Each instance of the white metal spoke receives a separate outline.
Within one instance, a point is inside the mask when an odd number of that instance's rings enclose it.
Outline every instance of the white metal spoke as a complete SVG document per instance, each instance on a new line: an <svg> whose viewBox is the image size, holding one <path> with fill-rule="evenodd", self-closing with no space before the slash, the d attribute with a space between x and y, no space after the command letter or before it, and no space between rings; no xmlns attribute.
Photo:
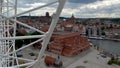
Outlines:
<svg viewBox="0 0 120 68"><path fill-rule="evenodd" d="M0 38L0 40L12 40L15 39L13 40L22 39L26 39L37 38L41 38L45 36L46 35L33 35L31 36L23 36L11 37L4 37Z"/></svg>
<svg viewBox="0 0 120 68"><path fill-rule="evenodd" d="M28 47L42 40L43 39L38 39L38 40L31 43L25 46L18 49L13 52L7 53L10 54L15 53L19 51Z"/></svg>
<svg viewBox="0 0 120 68"><path fill-rule="evenodd" d="M44 34L46 32L44 32L33 27L23 23L13 19L10 19L10 20L19 24L20 25L27 27L40 33ZM2 15L1 16L6 18L6 19L8 18Z"/></svg>
<svg viewBox="0 0 120 68"><path fill-rule="evenodd" d="M29 10L18 14L12 16L2 20L0 21L3 21L7 19L8 19L22 15L36 10L46 7L53 4L57 3L59 1L54 1L56 2L52 2L42 6L39 6L35 8Z"/></svg>
<svg viewBox="0 0 120 68"><path fill-rule="evenodd" d="M18 59L26 61L33 62L34 60L22 58L10 56L8 57Z"/></svg>
<svg viewBox="0 0 120 68"><path fill-rule="evenodd" d="M35 68L39 68L35 66L39 65L39 62L41 62L42 57L44 54L44 52L49 42L51 36L53 32L59 18L61 12L64 6L66 0L59 0L52 2L49 3L42 6L39 6L35 8L22 12L18 14L17 13L17 0L11 0L13 1L7 0L0 0L0 68L2 67L3 68L11 67L15 68L19 68L23 66L26 66L28 68L32 66ZM34 27L28 25L23 22L17 21L16 17L23 15L27 13L32 12L45 7L55 4L56 3L58 3L58 7L56 11L53 15L52 21L50 26L47 32L44 32L38 29L37 29ZM33 60L25 58L21 58L17 57L16 52L17 54L17 52L29 47L30 46L31 46L36 43L39 43L37 42L41 42L41 48L38 56L36 60ZM21 25L28 28L38 32L40 33L40 35L36 35L24 36L16 36L17 24L20 25ZM26 45L21 47L22 48L16 49L15 48L15 40L26 39L31 39L33 38L37 38L39 39ZM23 64L18 64L19 60L28 61ZM11 33L10 30L13 30ZM11 12L13 13L11 16Z"/></svg>

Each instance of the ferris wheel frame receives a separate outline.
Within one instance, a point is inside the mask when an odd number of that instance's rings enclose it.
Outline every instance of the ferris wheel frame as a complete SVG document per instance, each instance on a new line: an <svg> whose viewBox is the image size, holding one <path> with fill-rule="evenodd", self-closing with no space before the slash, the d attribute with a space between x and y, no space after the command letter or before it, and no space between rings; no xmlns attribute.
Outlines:
<svg viewBox="0 0 120 68"><path fill-rule="evenodd" d="M1 28L0 35L0 49L3 49L1 50L0 51L0 61L4 61L2 62L0 62L0 67L4 67L9 68L9 67L16 68L23 67L21 66L26 66L26 68L28 68L32 66L36 67L41 61L42 57L44 54L44 52L49 42L51 36L58 21L63 8L66 1L67 0L58 0L44 5L36 7L36 8L31 9L27 11L22 12L18 14L17 13L17 0L15 0L14 5L12 6L9 5L9 3L13 4L8 0L5 0L6 2L6 4L2 3L5 1L3 0L0 0L1 3L0 4L1 5L0 10L0 30ZM53 4L56 4L54 3L58 3L58 6L56 11L53 15L52 17L52 21L50 25L49 30L46 32L44 32L40 30L28 25L23 23L24 22L17 21L16 17L20 16L24 14L29 13L33 11L35 11L42 8L49 6ZM17 52L26 48L42 40L43 40L42 42L42 46L39 52L39 54L36 60L27 59L23 58L20 58L16 56L16 52ZM42 34L43 35L39 35L23 36L16 36L16 31L17 27L16 26L17 24L21 25L36 31ZM15 49L15 40L20 39L29 39L32 38L39 38L39 39L24 46L16 50ZM30 61L28 63L20 64L18 63L18 59L26 61ZM10 11L12 11L8 8L13 7L14 9L14 15L12 16L10 16ZM15 59L17 64L15 65L14 66L15 61L13 59L12 61L12 65L10 66L9 64L10 60L8 59L12 58ZM10 35L10 28L11 26L14 30L12 35ZM6 10L3 8L6 7ZM10 24L11 22L12 24L12 25ZM12 51L9 50L13 49L12 50ZM12 53L12 57L11 55Z"/></svg>

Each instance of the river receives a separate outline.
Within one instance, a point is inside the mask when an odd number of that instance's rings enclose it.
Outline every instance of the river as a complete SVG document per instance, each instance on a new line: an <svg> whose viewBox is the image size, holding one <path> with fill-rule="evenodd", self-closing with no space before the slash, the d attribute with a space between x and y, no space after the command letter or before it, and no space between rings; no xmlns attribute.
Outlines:
<svg viewBox="0 0 120 68"><path fill-rule="evenodd" d="M100 40L90 39L90 40L93 44L94 45L95 45L104 50L107 52L111 53L112 54L120 56L120 42L116 41L104 40Z"/></svg>

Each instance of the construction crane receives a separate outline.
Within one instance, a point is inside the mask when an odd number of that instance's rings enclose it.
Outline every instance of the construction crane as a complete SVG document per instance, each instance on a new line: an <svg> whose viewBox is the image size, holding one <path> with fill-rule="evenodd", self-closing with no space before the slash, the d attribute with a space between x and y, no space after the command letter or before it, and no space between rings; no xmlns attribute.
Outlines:
<svg viewBox="0 0 120 68"><path fill-rule="evenodd" d="M49 43L50 38L57 23L62 10L66 1L67 0L59 0L45 4L46 5L39 6L23 12L19 13L17 13L17 7L18 1L16 0L0 0L0 68L19 68L23 66L27 66L25 67L28 68L32 66L34 66L34 68L39 68L35 66L41 62L41 60L43 55L48 43ZM35 11L42 8L47 7L53 4L56 4L54 3L58 3L58 7L56 8L56 12L54 13L52 17L52 21L50 25L49 30L46 32L44 32L40 30L28 25L23 23L24 22L17 21L16 17L21 16L27 13L29 13L33 11ZM42 46L39 52L39 54L36 60L33 60L25 58L21 58L17 57L16 52L17 52L26 48L40 41L42 40ZM16 36L16 31L17 27L16 25L18 24L28 28L36 31L42 34L43 35L39 35L23 36ZM15 47L15 40L22 39L29 39L32 38L39 38L39 39L20 48L16 50ZM27 61L27 62L23 64L18 64L19 60L22 60ZM11 28L13 31L14 32L10 32Z"/></svg>

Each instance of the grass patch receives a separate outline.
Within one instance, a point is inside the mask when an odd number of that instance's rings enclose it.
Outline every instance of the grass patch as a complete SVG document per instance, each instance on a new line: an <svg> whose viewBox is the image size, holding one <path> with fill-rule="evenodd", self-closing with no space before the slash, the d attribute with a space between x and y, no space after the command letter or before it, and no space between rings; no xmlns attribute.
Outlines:
<svg viewBox="0 0 120 68"><path fill-rule="evenodd" d="M119 62L118 58L116 58L112 57L108 62L109 65L115 64L120 66L120 60Z"/></svg>

